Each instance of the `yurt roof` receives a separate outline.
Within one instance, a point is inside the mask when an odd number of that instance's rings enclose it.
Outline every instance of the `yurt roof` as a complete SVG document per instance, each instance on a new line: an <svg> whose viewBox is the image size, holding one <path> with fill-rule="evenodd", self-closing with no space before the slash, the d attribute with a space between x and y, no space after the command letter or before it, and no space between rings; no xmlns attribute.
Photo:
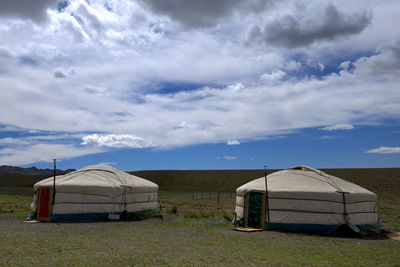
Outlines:
<svg viewBox="0 0 400 267"><path fill-rule="evenodd" d="M308 199L308 198L327 199L325 198L339 200L342 193L350 196L351 193L353 201L360 201L376 199L376 195L364 188L353 183L325 173L319 170L305 166L296 166L289 169L278 171L267 176L268 195L272 196L288 198L297 198L302 197ZM242 196L251 191L258 191L265 192L265 177L261 177L245 184L237 188L237 194Z"/></svg>
<svg viewBox="0 0 400 267"><path fill-rule="evenodd" d="M83 188L90 188L94 190L96 188L116 188L125 187L137 192L144 191L144 192L155 191L158 189L158 185L152 182L119 170L107 165L90 165L64 175L56 176L56 189L58 192L63 191L73 191L80 187ZM34 186L34 188L39 187L51 187L53 184L53 176L38 182Z"/></svg>

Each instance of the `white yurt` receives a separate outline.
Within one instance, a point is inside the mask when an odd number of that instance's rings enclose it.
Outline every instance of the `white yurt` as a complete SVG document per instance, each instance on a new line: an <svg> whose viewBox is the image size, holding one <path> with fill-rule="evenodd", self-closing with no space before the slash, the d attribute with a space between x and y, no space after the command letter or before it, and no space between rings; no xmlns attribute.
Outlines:
<svg viewBox="0 0 400 267"><path fill-rule="evenodd" d="M239 226L243 226L247 228L254 228L300 232L315 232L331 234L341 233L350 229L355 232L379 232L379 227L376 202L377 195L355 184L325 173L316 169L304 166L297 166L286 170L278 171L267 176L249 182L236 189L237 194L234 223ZM267 179L267 188L265 181Z"/></svg>
<svg viewBox="0 0 400 267"><path fill-rule="evenodd" d="M64 175L56 176L54 181L54 177L47 178L34 184L34 196L28 220L53 221L92 221L112 219L118 220L123 219L145 218L159 215L158 202L158 185L152 182L118 170L110 166L104 165L92 165Z"/></svg>

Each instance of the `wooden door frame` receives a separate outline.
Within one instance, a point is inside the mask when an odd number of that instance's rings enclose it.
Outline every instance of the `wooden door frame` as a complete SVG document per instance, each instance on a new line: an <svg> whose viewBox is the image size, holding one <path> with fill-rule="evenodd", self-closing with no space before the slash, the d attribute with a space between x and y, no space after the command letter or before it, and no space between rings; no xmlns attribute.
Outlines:
<svg viewBox="0 0 400 267"><path fill-rule="evenodd" d="M37 220L42 221L50 221L53 209L52 196L52 188L50 187L44 187L42 188L38 188L38 192L37 209ZM47 189L49 190L48 205L48 217L40 217L41 202L42 190L43 189Z"/></svg>
<svg viewBox="0 0 400 267"><path fill-rule="evenodd" d="M266 207L266 193L262 191L250 191L246 193L245 198L244 217L244 225L247 229L248 225L248 220L249 206L249 202L250 194L253 193L259 193L262 195L261 198L261 205L260 224L260 229L264 229L265 225Z"/></svg>

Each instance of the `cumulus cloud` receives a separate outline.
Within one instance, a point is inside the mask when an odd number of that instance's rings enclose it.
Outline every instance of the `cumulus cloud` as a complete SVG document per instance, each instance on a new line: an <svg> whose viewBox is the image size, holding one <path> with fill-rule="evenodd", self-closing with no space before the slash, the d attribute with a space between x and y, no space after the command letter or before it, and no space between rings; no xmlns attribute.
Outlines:
<svg viewBox="0 0 400 267"><path fill-rule="evenodd" d="M91 135L87 135L82 138L82 145L95 146L103 147L126 148L146 148L158 146L151 142L147 141L143 138L131 135L115 135L117 134L103 135L93 134Z"/></svg>
<svg viewBox="0 0 400 267"><path fill-rule="evenodd" d="M400 75L400 42L396 42L396 43L385 46L379 50L377 54L370 57L364 57L359 59L353 63L356 69L357 73L376 76L385 75Z"/></svg>
<svg viewBox="0 0 400 267"><path fill-rule="evenodd" d="M47 19L47 14L46 10L49 8L57 8L57 0L37 0L33 3L29 0L2 0L0 3L0 16L13 17L24 19L28 19L32 20L36 22L42 22Z"/></svg>
<svg viewBox="0 0 400 267"><path fill-rule="evenodd" d="M358 34L364 30L371 22L373 14L369 11L358 13L347 14L340 11L332 4L329 4L321 14L310 18L287 14L276 19L268 22L264 28L254 25L249 34L249 38L248 43L253 41L262 42L276 46L283 46L289 48L307 46L313 43L325 40L332 40L341 37Z"/></svg>
<svg viewBox="0 0 400 267"><path fill-rule="evenodd" d="M260 80L264 81L262 82L273 83L278 82L286 75L285 72L284 72L280 70L277 70L271 73L266 73L262 75L261 74Z"/></svg>
<svg viewBox="0 0 400 267"><path fill-rule="evenodd" d="M74 144L71 149L105 150L109 147L146 147L173 148L196 144L217 143L225 144L231 138L252 141L295 132L303 128L319 128L341 122L351 122L356 125L373 124L400 115L398 37L397 27L386 27L399 22L400 3L378 2L372 7L374 17L358 2L334 0L329 8L319 6L314 11L305 0L296 1L306 7L304 12L285 1L179 1L108 1L106 6L103 1L72 0L61 10L47 9L48 23L33 25L29 20L13 19L5 15L0 2L0 58L0 114L0 131L5 134L1 145L13 149L20 143L29 146L41 144L51 145L63 143ZM26 129L35 129L43 133L52 131L73 134L85 133L85 139L80 135L72 141L43 139L30 140L7 137L7 130L26 133ZM268 36L276 35L276 46L247 46L243 42L251 25L265 25L254 27L254 38L266 44ZM161 90L159 85L167 83L177 85L168 92ZM182 88L181 84L197 84L196 88ZM289 16L287 24L281 21L285 14ZM191 30L176 27L175 21ZM286 49L308 45L307 49ZM351 41L338 37L351 36ZM92 136L86 133L106 133ZM375 27L364 28L371 22ZM38 1L40 7L46 1ZM391 15L387 21L388 10ZM275 5L264 6L271 2Z"/></svg>
<svg viewBox="0 0 400 267"><path fill-rule="evenodd" d="M389 147L381 146L381 147L369 150L364 153L379 154L400 154L400 147Z"/></svg>
<svg viewBox="0 0 400 267"><path fill-rule="evenodd" d="M227 145L240 145L240 142L237 140L229 140L227 143Z"/></svg>
<svg viewBox="0 0 400 267"><path fill-rule="evenodd" d="M285 64L284 68L289 71L298 71L300 70L302 66L301 62L299 62L295 60L292 60L286 63Z"/></svg>
<svg viewBox="0 0 400 267"><path fill-rule="evenodd" d="M346 71L349 69L352 63L349 61L345 61L343 62L339 65L338 69L342 69Z"/></svg>
<svg viewBox="0 0 400 267"><path fill-rule="evenodd" d="M235 160L238 158L236 156L226 155L224 155L224 159L227 160Z"/></svg>
<svg viewBox="0 0 400 267"><path fill-rule="evenodd" d="M354 126L349 124L338 124L334 125L321 128L320 130L328 131L339 130L350 130L354 129Z"/></svg>

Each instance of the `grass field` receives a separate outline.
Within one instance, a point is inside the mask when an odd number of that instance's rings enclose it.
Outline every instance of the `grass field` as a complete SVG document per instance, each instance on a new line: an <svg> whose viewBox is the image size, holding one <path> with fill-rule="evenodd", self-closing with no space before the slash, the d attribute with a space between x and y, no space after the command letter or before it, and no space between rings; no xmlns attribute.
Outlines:
<svg viewBox="0 0 400 267"><path fill-rule="evenodd" d="M355 266L400 266L400 242L378 236L370 238L351 238L285 233L269 231L250 233L232 231L229 220L233 214L234 198L233 189L239 185L262 175L262 171L188 171L149 171L140 175L160 184L160 199L164 213L164 220L155 219L131 222L67 223L62 224L50 223L24 223L23 218L27 215L32 197L32 183L44 177L0 177L0 266L63 266L67 265L78 266L200 266L278 265ZM400 169L338 169L325 171L354 182L378 194L378 211L386 230L400 232ZM216 191L223 191L219 196L219 204Z"/></svg>

